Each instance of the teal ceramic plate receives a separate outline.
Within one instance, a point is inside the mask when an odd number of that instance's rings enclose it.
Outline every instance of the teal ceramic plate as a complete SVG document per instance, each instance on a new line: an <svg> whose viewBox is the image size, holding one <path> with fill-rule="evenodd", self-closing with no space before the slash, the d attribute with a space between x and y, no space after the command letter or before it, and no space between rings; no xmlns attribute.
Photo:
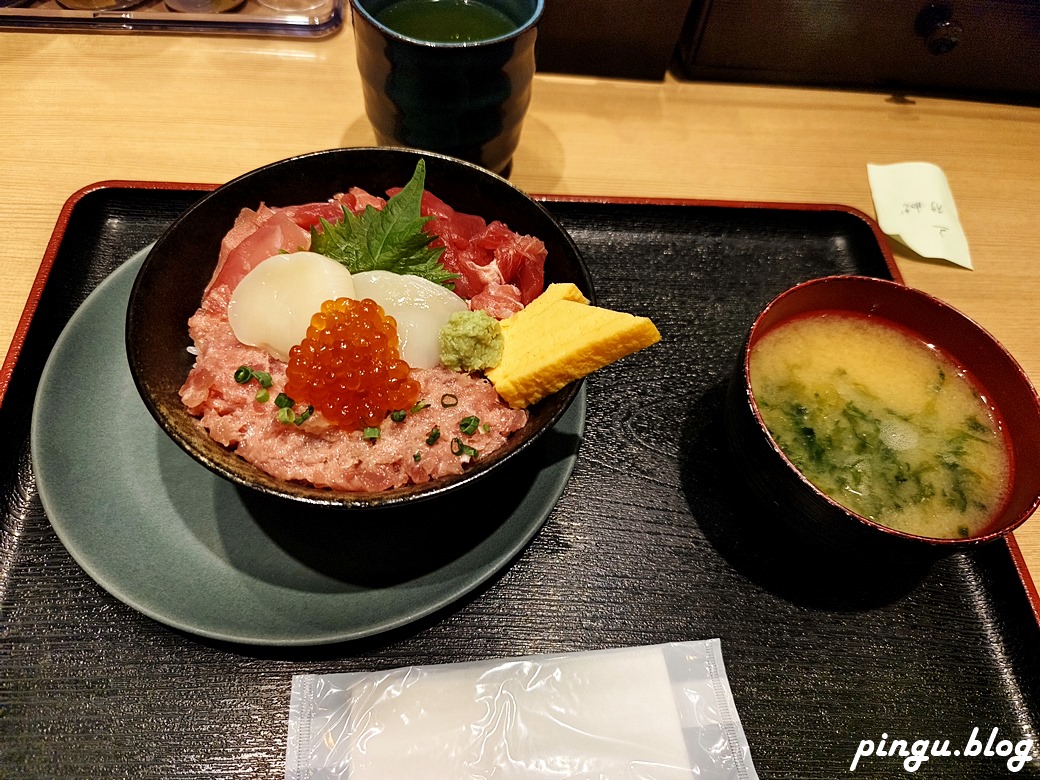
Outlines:
<svg viewBox="0 0 1040 780"><path fill-rule="evenodd" d="M40 498L56 533L77 563L112 595L151 618L178 629L219 640L262 645L308 645L350 640L383 632L430 615L477 588L506 565L527 545L548 517L572 471L584 427L585 389L543 443L501 475L491 474L445 502L434 498L418 507L346 511L302 506L248 492L206 470L174 444L151 418L133 384L125 358L124 327L127 296L147 251L137 254L102 282L74 314L52 351L41 378L32 420L32 455Z"/></svg>

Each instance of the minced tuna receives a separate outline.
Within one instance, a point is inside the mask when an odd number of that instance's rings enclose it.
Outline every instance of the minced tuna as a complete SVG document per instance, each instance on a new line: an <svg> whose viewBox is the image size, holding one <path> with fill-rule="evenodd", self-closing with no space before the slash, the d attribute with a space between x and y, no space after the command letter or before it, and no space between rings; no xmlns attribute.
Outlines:
<svg viewBox="0 0 1040 780"><path fill-rule="evenodd" d="M275 477L343 491L379 491L461 472L473 457L461 444L478 452L476 457L486 456L503 445L509 435L525 425L528 413L511 408L501 400L491 383L479 375L460 373L442 367L412 370L422 387L419 411L405 413L403 421L384 420L378 439L365 439L362 431L349 431L329 424L317 412L300 425L279 422L273 400L284 387L286 365L259 348L244 345L235 338L225 313L231 289L224 285L213 290L188 325L198 353L196 364L181 391L182 400L212 438ZM257 400L258 383L239 384L233 376L240 365L268 373L272 380L265 403ZM475 431L464 432L461 426L465 418L476 418Z"/></svg>

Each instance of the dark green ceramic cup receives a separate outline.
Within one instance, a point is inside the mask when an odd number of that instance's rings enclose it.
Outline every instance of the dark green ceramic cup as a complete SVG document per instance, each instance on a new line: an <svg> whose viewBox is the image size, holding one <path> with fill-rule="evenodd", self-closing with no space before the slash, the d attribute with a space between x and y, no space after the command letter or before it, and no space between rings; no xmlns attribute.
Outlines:
<svg viewBox="0 0 1040 780"><path fill-rule="evenodd" d="M351 0L358 63L363 85L366 112L381 146L404 146L437 152L466 160L506 176L519 141L523 122L529 104L535 65L536 28L545 0L481 0L511 20L513 30L491 38L470 42L433 42L395 32L377 19L398 0Z"/></svg>

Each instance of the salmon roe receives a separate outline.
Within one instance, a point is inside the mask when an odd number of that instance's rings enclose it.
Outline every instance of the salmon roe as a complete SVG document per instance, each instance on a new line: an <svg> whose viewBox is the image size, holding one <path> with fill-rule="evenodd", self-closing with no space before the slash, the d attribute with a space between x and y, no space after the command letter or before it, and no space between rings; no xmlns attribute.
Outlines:
<svg viewBox="0 0 1040 780"><path fill-rule="evenodd" d="M313 316L304 341L290 350L285 393L296 400L311 405L331 422L351 430L379 426L390 412L413 407L420 396L420 383L410 377L410 367L400 356L396 321L371 299L357 300L340 298L322 303L321 311Z"/></svg>

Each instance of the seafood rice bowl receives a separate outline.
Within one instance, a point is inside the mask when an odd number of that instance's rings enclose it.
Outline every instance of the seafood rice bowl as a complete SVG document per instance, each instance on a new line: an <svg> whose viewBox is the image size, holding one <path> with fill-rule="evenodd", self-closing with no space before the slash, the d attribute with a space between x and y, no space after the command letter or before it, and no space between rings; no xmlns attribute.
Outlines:
<svg viewBox="0 0 1040 780"><path fill-rule="evenodd" d="M407 149L336 149L284 160L246 174L204 196L159 237L135 281L127 312L127 355L136 385L152 415L179 446L208 468L242 486L271 495L342 509L390 506L441 495L504 466L554 424L573 401L581 380L571 381L546 395L520 401L488 377L495 375L485 353L501 341L498 326L533 302L550 285L566 285L593 299L589 274L573 241L543 206L497 175L452 158ZM345 343L357 370L344 366Z"/></svg>

